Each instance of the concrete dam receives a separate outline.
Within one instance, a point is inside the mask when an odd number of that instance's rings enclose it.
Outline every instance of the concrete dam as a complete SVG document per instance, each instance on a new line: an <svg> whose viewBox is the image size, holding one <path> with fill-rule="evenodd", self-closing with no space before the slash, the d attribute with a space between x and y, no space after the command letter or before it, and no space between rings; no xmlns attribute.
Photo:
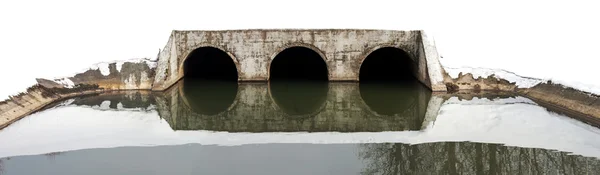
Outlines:
<svg viewBox="0 0 600 175"><path fill-rule="evenodd" d="M7 100L0 102L0 129L58 100L89 94L126 90L167 92L185 77L215 78L241 82L269 82L283 77L308 78L334 82L363 82L369 80L379 80L407 79L416 80L433 93L481 93L482 91L507 92L519 94L583 114L590 120L600 123L600 97L545 81L530 88L519 88L515 83L494 76L482 77L475 77L469 72L460 73L457 78L450 77L440 62L435 42L425 31L419 30L398 31L394 30L330 29L254 29L250 30L185 31L173 30L165 46L159 52L156 58L147 58L101 63L71 77L48 79L38 78L36 84L23 93L11 97Z"/></svg>
<svg viewBox="0 0 600 175"><path fill-rule="evenodd" d="M272 70L278 69L276 59L278 55L296 51L294 54L308 56L290 64L301 66L313 60L309 60L312 55L319 58L314 64L296 69L287 71L306 75L307 74L321 73L328 81L360 81L361 66L369 55L388 51L392 57L397 57L400 64L395 65L382 74L388 77L405 76L401 74L409 74L415 77L422 83L434 91L446 91L446 87L443 82L443 75L441 66L438 60L438 54L434 44L423 31L395 31L373 30L234 30L232 31L173 31L164 49L159 53L155 79L152 86L152 90L164 90L186 76L190 69L209 69L220 64L226 64L228 62L202 66L193 64L206 57L218 55L218 51L223 55L222 59L230 59L232 64L223 66L219 70L202 72L206 74L226 75L225 69L231 69L238 81L268 81L272 76ZM321 62L322 67L315 67ZM397 63L392 60L388 64Z"/></svg>

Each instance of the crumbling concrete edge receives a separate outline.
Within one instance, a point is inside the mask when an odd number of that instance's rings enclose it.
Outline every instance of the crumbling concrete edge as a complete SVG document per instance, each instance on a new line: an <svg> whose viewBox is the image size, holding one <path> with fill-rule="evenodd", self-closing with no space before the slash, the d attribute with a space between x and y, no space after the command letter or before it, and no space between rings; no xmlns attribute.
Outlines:
<svg viewBox="0 0 600 175"><path fill-rule="evenodd" d="M541 83L533 87L525 89L519 89L517 92L522 95L537 101L551 105L557 108L575 113L572 114L596 124L600 124L600 95L598 95L582 91L566 86L549 81L547 82Z"/></svg>
<svg viewBox="0 0 600 175"><path fill-rule="evenodd" d="M45 107L59 101L71 98L93 94L97 94L109 92L122 91L145 91L143 90L151 91L148 89L112 89L94 88L90 88L91 85L84 85L84 88L78 87L69 89L69 92L65 92L66 88L47 88L39 84L37 84L27 89L27 92L12 96L8 99L0 102L0 130L5 128L23 118L45 108Z"/></svg>
<svg viewBox="0 0 600 175"><path fill-rule="evenodd" d="M440 57L436 47L435 42L433 37L428 35L424 30L420 31L421 40L425 56L428 74L430 80L431 86L431 90L435 92L443 92L447 91L446 85L444 83L444 76L445 72L440 62Z"/></svg>
<svg viewBox="0 0 600 175"><path fill-rule="evenodd" d="M550 81L538 83L537 85L527 88L519 88L515 82L510 82L504 79L495 77L493 74L487 77L480 77L474 78L471 73L460 73L457 78L453 78L444 71L444 81L447 89L447 93L452 94L456 94L460 91L471 91L477 93L484 91L495 92L511 92L529 98L538 102L544 103L545 106L553 106L570 114L580 119L594 123L600 126L600 95L590 93L579 90L563 85L554 83ZM599 121L591 121L597 119ZM588 117L590 117L596 118L594 119Z"/></svg>
<svg viewBox="0 0 600 175"><path fill-rule="evenodd" d="M64 93L56 92L48 88L42 86L38 84L32 86L24 93L19 94L15 96L12 96L7 100L0 102L0 130L19 120L24 117L29 115L39 110L52 103L62 99L91 94L97 93L101 93L103 91L100 89L88 89L80 91L79 90L75 90L71 92Z"/></svg>
<svg viewBox="0 0 600 175"><path fill-rule="evenodd" d="M552 106L564 111L568 111L569 114L581 119L600 125L600 95L590 93L579 90L563 85L554 83L550 81L541 83L529 88L519 88L513 81L512 83L504 79L495 77L491 75L487 77L481 77L473 78L472 73L459 74L458 78L453 79L445 73L445 81L448 94L456 94L460 91L470 91L477 93L484 91L495 92L511 92L529 98L538 102L544 103L545 106ZM591 121L596 119L599 121ZM594 119L588 117L590 117L596 118Z"/></svg>

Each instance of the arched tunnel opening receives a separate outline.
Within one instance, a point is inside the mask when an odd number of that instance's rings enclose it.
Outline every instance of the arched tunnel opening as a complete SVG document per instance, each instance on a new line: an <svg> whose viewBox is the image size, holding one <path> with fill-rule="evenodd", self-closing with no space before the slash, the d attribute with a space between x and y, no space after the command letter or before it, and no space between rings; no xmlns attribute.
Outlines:
<svg viewBox="0 0 600 175"><path fill-rule="evenodd" d="M326 63L319 53L309 48L297 46L288 48L282 51L275 57L271 63L269 73L269 91L276 105L288 115L293 116L304 116L318 112L325 102L327 97L328 89L328 71Z"/></svg>
<svg viewBox="0 0 600 175"><path fill-rule="evenodd" d="M190 79L214 80L223 81L238 81L238 74L236 66L232 58L225 52L217 48L211 47L201 47L191 52L186 59L183 66L184 73L184 77Z"/></svg>
<svg viewBox="0 0 600 175"><path fill-rule="evenodd" d="M426 98L430 90L420 83L416 77L418 64L411 57L408 53L401 49L393 47L383 47L373 52L367 56L360 67L359 80L360 96L367 106L374 112L380 115L391 116L410 117L412 121L416 121L411 128L416 128L420 127L420 122L422 117L419 112L424 105L420 104L424 98Z"/></svg>
<svg viewBox="0 0 600 175"><path fill-rule="evenodd" d="M238 87L237 81L238 77L237 69L232 57L224 51L214 47L200 47L190 53L184 62L183 67L184 75L182 91L187 104L193 112L205 115L215 115L227 110L234 102L237 95Z"/></svg>
<svg viewBox="0 0 600 175"><path fill-rule="evenodd" d="M400 49L392 47L384 47L376 50L367 56L360 67L359 77L360 83L370 83L374 82L379 83L383 82L387 83L410 82L414 82L418 80L415 77L417 69L417 63L404 51Z"/></svg>
<svg viewBox="0 0 600 175"><path fill-rule="evenodd" d="M316 52L311 49L304 47L291 47L284 50L277 55L272 61L270 66L269 75L269 80L272 81L328 81L328 73L327 66L323 58Z"/></svg>

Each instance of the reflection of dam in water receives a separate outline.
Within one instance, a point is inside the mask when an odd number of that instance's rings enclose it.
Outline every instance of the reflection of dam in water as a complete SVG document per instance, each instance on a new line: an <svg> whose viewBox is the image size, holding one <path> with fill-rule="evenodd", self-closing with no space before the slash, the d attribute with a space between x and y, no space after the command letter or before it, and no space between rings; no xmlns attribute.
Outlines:
<svg viewBox="0 0 600 175"><path fill-rule="evenodd" d="M174 130L207 130L237 132L280 132L303 131L315 132L322 131L336 131L341 132L418 130L422 124L430 94L426 89L418 84L403 85L413 87L407 88L371 85L362 87L356 83L300 82L241 83L221 83L190 81L183 80L178 83L163 94L155 96L160 116L167 120ZM385 92L386 96L381 96L373 92ZM412 89L408 93L405 89Z"/></svg>
<svg viewBox="0 0 600 175"><path fill-rule="evenodd" d="M138 108L145 109L152 107L156 109L161 117L166 120L174 130L206 130L236 132L291 132L296 131L319 132L364 132L418 130L422 127L426 110L432 93L419 84L402 84L382 86L375 84L312 82L299 82L244 83L189 81L183 80L176 84L164 93L138 92L124 92L106 93L95 96L76 98L71 104L93 106L103 106L108 109Z"/></svg>
<svg viewBox="0 0 600 175"><path fill-rule="evenodd" d="M598 164L597 159L581 156L600 157L598 129L539 105L527 98L505 94L432 94L405 86L396 87L349 83L301 84L282 82L275 84L256 83L224 84L193 82L186 84L185 80L164 93L153 93L149 91L127 91L106 93L70 99L22 120L1 132L4 144L0 145L0 157L11 157L25 155L36 155L54 152L76 152L83 149L107 148L96 152L103 156L109 150L121 155L121 147L136 147L157 153L169 148L181 148L196 144L195 149L204 149L209 145L226 146L225 153L237 150L263 149L266 157L293 152L289 156L307 156L306 149L299 150L289 146L297 144L316 145L315 149L329 149L327 155L335 154L356 159L356 166L365 166L362 170L368 174L395 172L414 174L469 172L473 174L491 174L495 172L534 174L578 173L577 167L588 169ZM277 153L270 152L277 144L284 144ZM339 146L345 146L353 149L336 152ZM377 92L390 94L386 96L376 96ZM182 158L180 162L190 162ZM244 148L237 146L252 145ZM217 101L212 99L229 99Z"/></svg>

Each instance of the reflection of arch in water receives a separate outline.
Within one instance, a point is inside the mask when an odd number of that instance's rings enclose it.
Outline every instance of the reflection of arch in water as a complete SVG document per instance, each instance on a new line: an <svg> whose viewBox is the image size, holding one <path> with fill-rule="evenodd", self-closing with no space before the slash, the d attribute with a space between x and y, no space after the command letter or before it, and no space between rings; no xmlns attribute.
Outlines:
<svg viewBox="0 0 600 175"><path fill-rule="evenodd" d="M239 86L237 82L217 81L200 81L193 79L183 79L178 83L181 83L178 90L185 106L189 108L192 112L200 114L212 116L213 115L218 115L231 110L237 105L239 96Z"/></svg>
<svg viewBox="0 0 600 175"><path fill-rule="evenodd" d="M281 111L291 117L296 118L303 118L312 117L324 111L327 103L327 99L330 93L329 90L329 82L313 82L309 81L303 82L292 81L290 82L268 82L268 89L269 97L271 98L273 107L276 111Z"/></svg>
<svg viewBox="0 0 600 175"><path fill-rule="evenodd" d="M417 106L419 98L419 91L421 87L410 83L406 84L389 83L383 84L364 84L360 83L359 88L360 100L370 113L376 116L391 116L401 114L406 117L405 113L413 111L412 109L417 110Z"/></svg>

